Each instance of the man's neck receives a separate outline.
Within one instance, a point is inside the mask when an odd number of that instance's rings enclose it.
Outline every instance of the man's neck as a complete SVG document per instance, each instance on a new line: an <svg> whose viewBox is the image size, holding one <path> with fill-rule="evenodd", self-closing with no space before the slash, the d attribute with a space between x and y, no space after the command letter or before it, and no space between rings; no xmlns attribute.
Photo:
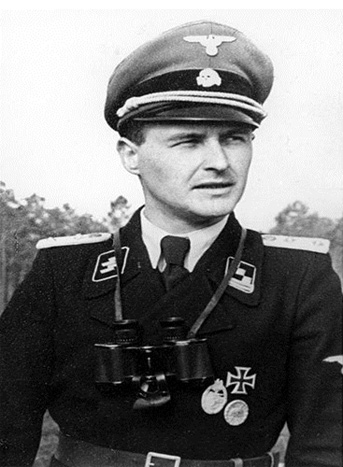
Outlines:
<svg viewBox="0 0 343 467"><path fill-rule="evenodd" d="M216 224L220 222L225 218L228 216L223 216L211 218L207 218L194 220L190 219L184 219L176 217L168 217L150 209L145 205L144 211L144 215L151 223L167 232L171 234L178 235L182 235L209 227Z"/></svg>

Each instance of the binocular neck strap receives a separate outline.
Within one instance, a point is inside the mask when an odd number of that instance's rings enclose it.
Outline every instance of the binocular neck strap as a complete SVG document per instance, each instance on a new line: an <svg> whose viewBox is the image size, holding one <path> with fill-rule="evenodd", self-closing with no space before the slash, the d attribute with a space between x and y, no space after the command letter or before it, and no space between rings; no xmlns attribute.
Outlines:
<svg viewBox="0 0 343 467"><path fill-rule="evenodd" d="M117 266L117 275L114 295L115 313L115 321L119 321L123 319L122 306L121 297L121 293L120 278L122 267L122 263L123 263L121 246L120 235L119 229L114 232L113 237L113 245Z"/></svg>
<svg viewBox="0 0 343 467"><path fill-rule="evenodd" d="M238 266L241 260L244 246L244 244L247 233L246 229L242 227L241 235L239 243L234 259L231 264L229 268L222 281L207 305L201 314L195 322L192 327L188 333L187 338L189 339L195 337L200 328L213 310L219 301L229 284L229 282L235 273Z"/></svg>
<svg viewBox="0 0 343 467"><path fill-rule="evenodd" d="M224 292L228 286L231 279L235 273L238 266L241 260L246 236L247 232L245 228L242 228L239 244L234 258L227 272L219 286L211 298L209 302L188 333L187 338L189 339L195 337L200 328L218 303ZM117 265L118 274L116 282L114 297L115 309L115 317L116 321L122 320L123 318L121 296L120 275L122 267L122 255L119 229L113 233L113 244Z"/></svg>

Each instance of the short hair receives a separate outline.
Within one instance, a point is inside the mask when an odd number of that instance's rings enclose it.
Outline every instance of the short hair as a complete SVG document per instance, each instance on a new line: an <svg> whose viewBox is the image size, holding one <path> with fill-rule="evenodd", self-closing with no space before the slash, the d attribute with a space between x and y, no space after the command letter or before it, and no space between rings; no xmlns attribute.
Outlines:
<svg viewBox="0 0 343 467"><path fill-rule="evenodd" d="M128 139L138 146L142 145L145 141L146 135L146 126L147 125L142 122L135 121L133 120L129 120L120 130L119 132L120 136L124 137Z"/></svg>

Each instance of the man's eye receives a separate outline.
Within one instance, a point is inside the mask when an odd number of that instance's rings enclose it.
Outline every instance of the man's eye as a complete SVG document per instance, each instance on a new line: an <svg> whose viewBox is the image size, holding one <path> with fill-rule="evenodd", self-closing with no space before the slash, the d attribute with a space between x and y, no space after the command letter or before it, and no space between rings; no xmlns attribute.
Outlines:
<svg viewBox="0 0 343 467"><path fill-rule="evenodd" d="M186 139L177 142L172 145L172 147L181 146L193 147L197 145L199 142L198 140L194 139Z"/></svg>
<svg viewBox="0 0 343 467"><path fill-rule="evenodd" d="M222 141L224 144L228 144L238 142L246 143L247 142L250 140L251 136L247 134L242 134L238 133L236 134L231 134L224 137Z"/></svg>

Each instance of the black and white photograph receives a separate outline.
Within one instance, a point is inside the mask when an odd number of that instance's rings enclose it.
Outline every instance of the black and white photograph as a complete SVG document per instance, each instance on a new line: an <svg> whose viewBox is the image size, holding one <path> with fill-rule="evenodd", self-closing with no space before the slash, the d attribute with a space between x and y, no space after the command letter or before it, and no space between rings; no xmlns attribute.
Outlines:
<svg viewBox="0 0 343 467"><path fill-rule="evenodd" d="M102 8L1 8L0 105L1 146L0 185L0 466L11 467L342 467L342 373L343 205L343 9L269 8L214 9Z"/></svg>

